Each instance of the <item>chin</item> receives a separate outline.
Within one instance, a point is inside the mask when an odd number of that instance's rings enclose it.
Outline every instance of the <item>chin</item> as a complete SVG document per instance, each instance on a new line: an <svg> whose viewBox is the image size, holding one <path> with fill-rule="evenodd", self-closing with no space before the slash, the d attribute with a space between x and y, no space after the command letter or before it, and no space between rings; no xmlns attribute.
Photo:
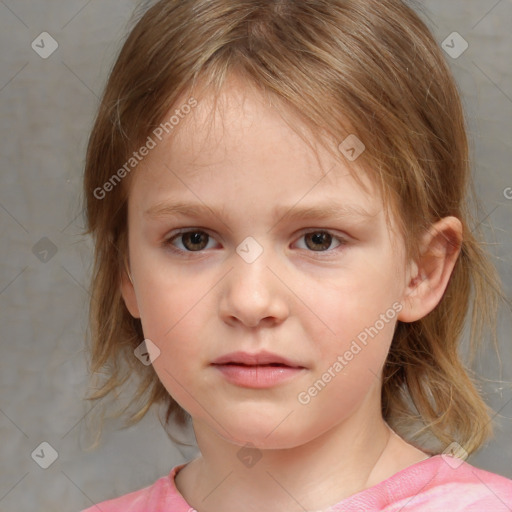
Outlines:
<svg viewBox="0 0 512 512"><path fill-rule="evenodd" d="M277 420L275 415L272 420L262 421L261 417L251 422L251 417L240 415L240 422L229 422L223 423L231 435L229 437L223 429L216 429L219 435L229 442L245 448L250 443L251 448L262 450L271 449L288 449L297 447L308 441L305 438L304 432L297 423L293 424L287 421Z"/></svg>

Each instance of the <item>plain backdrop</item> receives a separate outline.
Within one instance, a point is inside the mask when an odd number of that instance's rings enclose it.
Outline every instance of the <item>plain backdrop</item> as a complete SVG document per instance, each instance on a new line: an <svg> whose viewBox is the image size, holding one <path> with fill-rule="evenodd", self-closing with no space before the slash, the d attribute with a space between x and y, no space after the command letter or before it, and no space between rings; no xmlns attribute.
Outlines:
<svg viewBox="0 0 512 512"><path fill-rule="evenodd" d="M107 423L101 445L97 451L85 451L84 418L92 405L82 399L88 383L84 349L92 249L90 241L79 234L83 228L81 183L87 138L106 77L126 32L126 25L137 2L131 0L42 0L0 0L0 146L1 150L0 197L0 316L1 320L0 391L0 511L77 511L99 502L149 485L176 465L192 458L197 451L173 446L154 415L150 413L139 425L122 431L114 421ZM512 197L512 174L511 170L512 70L509 62L512 49L512 0L430 0L423 2L424 16L440 45L455 31L470 45L457 59L446 55L462 91L470 128L474 177L485 210L480 219L507 293L511 297L511 244ZM482 375L482 391L494 412L495 438L468 460L471 464L512 478L512 370L511 315L502 309L499 325L501 360L490 350L476 364ZM52 50L52 44L59 47L45 59L40 54ZM53 460L46 470L40 466Z"/></svg>

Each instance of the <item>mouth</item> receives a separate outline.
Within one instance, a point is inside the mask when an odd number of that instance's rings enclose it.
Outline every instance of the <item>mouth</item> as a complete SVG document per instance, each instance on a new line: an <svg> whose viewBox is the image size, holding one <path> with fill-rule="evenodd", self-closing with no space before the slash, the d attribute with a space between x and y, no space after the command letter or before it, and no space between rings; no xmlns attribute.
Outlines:
<svg viewBox="0 0 512 512"><path fill-rule="evenodd" d="M267 351L261 351L257 353L251 353L239 351L224 355L214 360L211 364L227 382L239 387L258 389L272 388L276 386L285 385L304 374L308 369L298 362Z"/></svg>
<svg viewBox="0 0 512 512"><path fill-rule="evenodd" d="M263 389L283 385L302 375L307 370L303 366L275 361L271 362L251 363L228 360L224 362L220 361L212 363L212 367L216 369L225 380L233 385L244 388Z"/></svg>
<svg viewBox="0 0 512 512"><path fill-rule="evenodd" d="M304 369L305 367L297 362L288 359L282 356L265 351L257 353L237 352L224 355L214 360L211 364L215 366L229 366L252 367L275 367L299 369Z"/></svg>
<svg viewBox="0 0 512 512"><path fill-rule="evenodd" d="M256 364L247 364L236 362L229 362L227 363L223 363L223 365L228 366L233 366L254 367L275 367L296 368L301 368L303 367L299 367L290 366L282 363L278 363ZM217 363L213 363L214 365L218 365Z"/></svg>

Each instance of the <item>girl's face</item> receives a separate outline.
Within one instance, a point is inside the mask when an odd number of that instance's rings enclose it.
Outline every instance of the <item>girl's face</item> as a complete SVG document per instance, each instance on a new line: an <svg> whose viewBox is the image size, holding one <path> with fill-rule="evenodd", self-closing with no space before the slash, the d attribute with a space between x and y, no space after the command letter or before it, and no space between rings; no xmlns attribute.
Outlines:
<svg viewBox="0 0 512 512"><path fill-rule="evenodd" d="M304 444L356 414L380 419L380 374L388 352L406 288L406 278L403 242L386 226L382 203L377 194L363 191L349 173L350 162L341 155L336 160L320 147L318 160L311 148L254 92L233 82L221 98L221 114L216 110L214 123L209 124L211 103L205 98L179 122L172 136L157 143L134 171L128 211L130 269L134 285L124 278L122 292L131 314L141 318L144 334L161 352L152 365L169 394L194 418L194 423L207 425L225 439L243 446L248 441L260 448L287 448ZM216 359L234 352L256 354L266 351L286 359L299 369L212 364Z"/></svg>

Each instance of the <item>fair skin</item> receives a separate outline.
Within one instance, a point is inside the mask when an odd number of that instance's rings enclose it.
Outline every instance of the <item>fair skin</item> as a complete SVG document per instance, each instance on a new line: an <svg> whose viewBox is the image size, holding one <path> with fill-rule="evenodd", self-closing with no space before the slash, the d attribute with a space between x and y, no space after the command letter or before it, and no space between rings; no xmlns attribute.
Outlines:
<svg viewBox="0 0 512 512"><path fill-rule="evenodd" d="M185 466L176 477L177 489L198 512L271 511L321 510L382 481L429 456L397 436L383 420L380 407L381 375L397 320L412 322L428 314L440 302L459 252L445 240L460 241L462 229L459 220L451 216L439 221L423 239L424 258L407 264L403 244L393 224L387 227L382 203L375 192L365 192L349 174L350 162L318 148L318 156L255 91L234 80L224 91L211 126L209 96L201 97L198 107L182 121L173 134L151 151L133 174L128 208L130 280L124 275L121 292L131 314L141 320L145 336L161 350L153 365L158 377L175 400L190 414L201 455ZM254 353L264 349L298 361L305 369L293 378L266 389L250 389L230 383L210 363L219 356L238 350ZM374 324L396 302L402 308L331 381L306 404L298 402L298 394L311 387L366 327ZM283 215L311 205L321 207L335 200L337 205L363 207L370 216L350 215L302 220ZM179 201L208 207L212 211L197 215L146 214L154 205ZM256 260L248 264L235 250L250 235L264 250ZM251 467L242 464L237 454L250 441L261 458ZM195 237L175 234L178 227L198 232ZM330 232L324 245L310 234ZM283 208L280 215L271 214L275 207Z"/></svg>

